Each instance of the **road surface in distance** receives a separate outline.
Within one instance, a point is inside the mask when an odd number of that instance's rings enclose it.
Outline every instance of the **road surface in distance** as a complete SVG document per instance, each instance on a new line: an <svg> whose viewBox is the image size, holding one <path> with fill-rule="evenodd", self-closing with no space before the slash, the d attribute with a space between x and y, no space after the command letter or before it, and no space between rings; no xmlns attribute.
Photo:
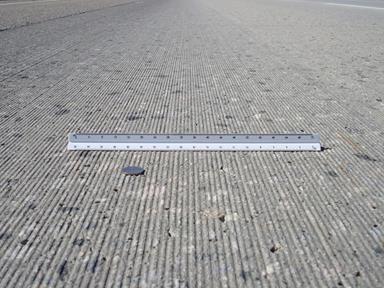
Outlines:
<svg viewBox="0 0 384 288"><path fill-rule="evenodd" d="M320 1L262 0L58 0L0 1L0 280L0 287L342 287L382 287L384 262L384 9L383 1L324 0ZM68 132L110 133L320 133L324 151L310 153L258 152L83 152L66 151ZM144 167L145 176L126 176L120 170L129 165Z"/></svg>

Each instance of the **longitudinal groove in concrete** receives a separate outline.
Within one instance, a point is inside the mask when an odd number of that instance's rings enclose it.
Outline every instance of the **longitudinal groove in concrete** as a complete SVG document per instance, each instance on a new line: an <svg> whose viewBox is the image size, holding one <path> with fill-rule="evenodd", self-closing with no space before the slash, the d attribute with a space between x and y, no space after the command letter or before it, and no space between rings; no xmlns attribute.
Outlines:
<svg viewBox="0 0 384 288"><path fill-rule="evenodd" d="M384 19L380 10L324 5L322 1L181 0L103 1L46 1L39 15L37 5L27 10L22 4L1 6L0 28L7 28L0 36L0 287L343 287L381 287L384 280L384 200L384 116L383 91ZM66 150L68 132L112 133L320 133L324 151L317 153L190 152L70 152ZM146 168L145 175L134 177L123 175L120 170L129 164Z"/></svg>

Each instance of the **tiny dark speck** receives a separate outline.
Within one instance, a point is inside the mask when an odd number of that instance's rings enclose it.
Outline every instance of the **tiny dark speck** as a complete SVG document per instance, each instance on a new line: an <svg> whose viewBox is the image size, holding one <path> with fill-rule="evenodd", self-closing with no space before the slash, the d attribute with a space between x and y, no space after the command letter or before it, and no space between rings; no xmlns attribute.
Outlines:
<svg viewBox="0 0 384 288"><path fill-rule="evenodd" d="M73 245L80 246L82 246L84 244L85 240L81 238L80 239L76 239L73 241Z"/></svg>
<svg viewBox="0 0 384 288"><path fill-rule="evenodd" d="M133 121L142 119L142 117L138 116L130 115L132 116L128 116L127 119L129 121Z"/></svg>
<svg viewBox="0 0 384 288"><path fill-rule="evenodd" d="M327 171L327 174L332 177L338 177L338 174L334 171Z"/></svg>
<svg viewBox="0 0 384 288"><path fill-rule="evenodd" d="M358 154L353 154L360 159L368 161L375 162L378 160L376 159L375 159L365 154L364 154L356 153Z"/></svg>
<svg viewBox="0 0 384 288"><path fill-rule="evenodd" d="M100 260L99 258L99 256L93 263L92 268L91 266L91 271L93 274L96 273L97 269L97 267L103 265L103 264L106 260L105 256L104 258L103 256Z"/></svg>
<svg viewBox="0 0 384 288"><path fill-rule="evenodd" d="M60 266L58 271L60 280L63 281L64 281L64 277L68 274L67 261L66 259Z"/></svg>
<svg viewBox="0 0 384 288"><path fill-rule="evenodd" d="M278 251L279 249L278 245L274 244L276 245L273 245L270 249L271 252L274 253Z"/></svg>
<svg viewBox="0 0 384 288"><path fill-rule="evenodd" d="M6 240L12 237L12 235L7 233L3 233L1 234L0 235L0 240Z"/></svg>
<svg viewBox="0 0 384 288"><path fill-rule="evenodd" d="M24 239L26 240L23 240L19 243L22 245L26 245L28 243L28 239Z"/></svg>
<svg viewBox="0 0 384 288"><path fill-rule="evenodd" d="M384 252L383 248L379 247L375 247L374 250L377 254L384 254Z"/></svg>
<svg viewBox="0 0 384 288"><path fill-rule="evenodd" d="M71 111L68 109L62 109L60 110L55 112L54 114L58 116L64 115L69 113Z"/></svg>
<svg viewBox="0 0 384 288"><path fill-rule="evenodd" d="M338 284L338 286L343 286L343 285L342 281L340 281L336 284Z"/></svg>
<svg viewBox="0 0 384 288"><path fill-rule="evenodd" d="M359 271L358 270L355 274L355 277L360 277L361 276L361 272Z"/></svg>
<svg viewBox="0 0 384 288"><path fill-rule="evenodd" d="M90 151L83 151L80 153L80 157L85 157L89 155Z"/></svg>
<svg viewBox="0 0 384 288"><path fill-rule="evenodd" d="M217 218L222 222L225 222L225 215L222 215Z"/></svg>
<svg viewBox="0 0 384 288"><path fill-rule="evenodd" d="M321 151L331 150L333 148L327 147L322 146L321 149Z"/></svg>
<svg viewBox="0 0 384 288"><path fill-rule="evenodd" d="M59 210L62 212L67 213L75 212L80 210L80 208L78 207L60 206Z"/></svg>
<svg viewBox="0 0 384 288"><path fill-rule="evenodd" d="M241 278L243 278L244 281L248 280L247 279L246 273L243 269L240 274Z"/></svg>

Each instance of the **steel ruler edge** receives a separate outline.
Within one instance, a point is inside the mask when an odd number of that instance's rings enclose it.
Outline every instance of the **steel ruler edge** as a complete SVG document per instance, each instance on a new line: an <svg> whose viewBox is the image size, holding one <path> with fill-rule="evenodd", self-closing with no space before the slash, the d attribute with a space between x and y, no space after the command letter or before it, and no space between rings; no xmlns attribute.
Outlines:
<svg viewBox="0 0 384 288"><path fill-rule="evenodd" d="M319 134L91 134L82 134L70 133L68 136L68 150L93 150L114 151L118 150L139 151L321 151L320 138Z"/></svg>

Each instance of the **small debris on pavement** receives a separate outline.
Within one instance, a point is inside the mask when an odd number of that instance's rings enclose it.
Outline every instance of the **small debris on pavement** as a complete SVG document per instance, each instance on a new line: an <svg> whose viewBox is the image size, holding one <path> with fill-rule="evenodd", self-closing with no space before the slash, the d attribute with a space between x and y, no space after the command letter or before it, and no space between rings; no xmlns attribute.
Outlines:
<svg viewBox="0 0 384 288"><path fill-rule="evenodd" d="M276 244L273 245L270 249L271 252L274 253L278 251L281 247L280 245L276 243Z"/></svg>
<svg viewBox="0 0 384 288"><path fill-rule="evenodd" d="M146 170L140 167L134 166L129 166L124 168L123 167L122 171L124 174L131 175L144 175L145 171Z"/></svg>

